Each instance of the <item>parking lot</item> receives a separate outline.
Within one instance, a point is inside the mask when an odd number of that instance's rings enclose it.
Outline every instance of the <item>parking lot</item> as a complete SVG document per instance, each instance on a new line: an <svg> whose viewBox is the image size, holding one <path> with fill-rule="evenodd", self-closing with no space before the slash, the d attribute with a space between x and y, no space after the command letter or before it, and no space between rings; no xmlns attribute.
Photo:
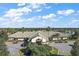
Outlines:
<svg viewBox="0 0 79 59"><path fill-rule="evenodd" d="M72 48L70 45L70 44L73 45L74 41L68 41L68 43L53 43L55 42L49 43L49 45L58 49L59 51L59 55L71 56L70 55L72 54L70 52ZM19 42L16 44L11 43L13 42L6 42L6 43L8 50L10 53L9 55L12 56L19 56L19 52L18 54L19 50L20 49L24 47L21 47L21 44L24 42Z"/></svg>
<svg viewBox="0 0 79 59"><path fill-rule="evenodd" d="M19 52L18 54L19 50L20 49L24 47L21 47L21 44L24 42L19 42L16 44L11 43L13 42L6 42L7 47L9 52L9 56L19 56Z"/></svg>
<svg viewBox="0 0 79 59"><path fill-rule="evenodd" d="M68 43L53 43L55 42L49 43L49 45L58 49L59 51L59 55L71 56L70 55L72 54L70 52L72 48L73 47L69 45L71 44L72 46L74 43L74 41L68 41Z"/></svg>

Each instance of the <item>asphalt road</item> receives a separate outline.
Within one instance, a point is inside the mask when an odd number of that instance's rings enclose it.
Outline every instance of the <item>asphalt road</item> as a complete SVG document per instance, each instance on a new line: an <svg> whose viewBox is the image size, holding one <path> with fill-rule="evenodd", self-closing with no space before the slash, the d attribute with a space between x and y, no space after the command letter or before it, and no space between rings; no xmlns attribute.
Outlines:
<svg viewBox="0 0 79 59"><path fill-rule="evenodd" d="M19 53L18 52L20 51L18 50L22 48L21 45L23 42L19 42L16 44L14 44L10 42L11 43L8 43L6 44L9 52L11 53L8 55L13 56L19 56Z"/></svg>

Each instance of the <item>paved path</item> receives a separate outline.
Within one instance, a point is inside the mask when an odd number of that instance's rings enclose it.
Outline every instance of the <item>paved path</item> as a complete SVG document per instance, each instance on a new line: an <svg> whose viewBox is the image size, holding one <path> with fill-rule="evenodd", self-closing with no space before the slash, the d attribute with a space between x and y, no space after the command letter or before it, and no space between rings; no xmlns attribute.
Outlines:
<svg viewBox="0 0 79 59"><path fill-rule="evenodd" d="M8 50L10 53L9 55L12 56L19 56L19 53L18 52L21 47L22 49L21 44L24 42L19 42L16 44L11 43L13 42L6 42L6 43Z"/></svg>

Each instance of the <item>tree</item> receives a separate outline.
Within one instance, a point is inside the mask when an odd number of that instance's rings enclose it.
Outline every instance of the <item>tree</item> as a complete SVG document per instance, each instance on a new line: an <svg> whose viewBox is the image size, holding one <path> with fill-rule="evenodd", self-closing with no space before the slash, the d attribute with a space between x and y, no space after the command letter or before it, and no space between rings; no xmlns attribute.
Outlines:
<svg viewBox="0 0 79 59"><path fill-rule="evenodd" d="M72 47L71 54L74 56L79 56L79 40L76 40L76 41Z"/></svg>
<svg viewBox="0 0 79 59"><path fill-rule="evenodd" d="M78 39L79 33L76 31L75 30L73 35L72 33L72 37L71 35L70 39Z"/></svg>
<svg viewBox="0 0 79 59"><path fill-rule="evenodd" d="M36 56L43 56L50 55L50 52L49 52L52 48L50 46L46 45L40 45L33 43L34 44L29 44L28 47L28 49L31 53L31 55Z"/></svg>
<svg viewBox="0 0 79 59"><path fill-rule="evenodd" d="M48 44L42 44L40 45L36 43L29 43L27 48L25 49L24 54L24 55L31 56L50 56L57 55L58 51L57 49L52 49L52 47L47 45Z"/></svg>
<svg viewBox="0 0 79 59"><path fill-rule="evenodd" d="M7 39L7 34L3 31L1 31L0 34L0 56L6 56L10 53L7 51L7 48L5 44L5 42Z"/></svg>
<svg viewBox="0 0 79 59"><path fill-rule="evenodd" d="M9 52L7 50L6 45L0 45L0 56L8 56Z"/></svg>
<svg viewBox="0 0 79 59"><path fill-rule="evenodd" d="M3 31L1 32L0 33L0 44L3 44L8 38L7 34Z"/></svg>
<svg viewBox="0 0 79 59"><path fill-rule="evenodd" d="M51 28L48 26L46 30L49 31L50 31Z"/></svg>

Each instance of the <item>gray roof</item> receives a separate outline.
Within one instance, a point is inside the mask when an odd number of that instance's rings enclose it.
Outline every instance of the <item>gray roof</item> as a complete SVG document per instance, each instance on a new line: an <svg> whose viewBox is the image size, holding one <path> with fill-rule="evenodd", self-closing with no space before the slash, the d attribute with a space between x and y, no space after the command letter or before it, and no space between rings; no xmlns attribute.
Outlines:
<svg viewBox="0 0 79 59"><path fill-rule="evenodd" d="M19 38L27 38L25 37L30 38L37 36L38 35L42 37L47 38L57 34L59 34L59 37L69 37L71 35L67 33L56 32L50 31L48 32L38 31L36 32L17 32L8 36L8 37Z"/></svg>
<svg viewBox="0 0 79 59"><path fill-rule="evenodd" d="M17 32L15 33L10 35L7 37L19 38L23 38L30 37L36 33L34 32Z"/></svg>

